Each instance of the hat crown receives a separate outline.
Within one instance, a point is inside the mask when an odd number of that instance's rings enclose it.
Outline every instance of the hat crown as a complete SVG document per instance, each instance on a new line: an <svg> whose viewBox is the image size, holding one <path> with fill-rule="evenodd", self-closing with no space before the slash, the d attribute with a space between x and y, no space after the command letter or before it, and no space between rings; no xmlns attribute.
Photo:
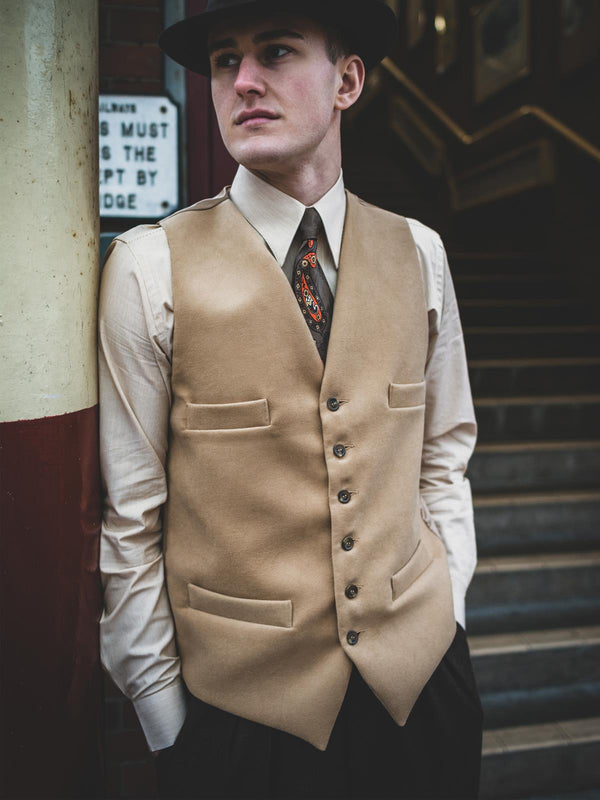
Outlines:
<svg viewBox="0 0 600 800"><path fill-rule="evenodd" d="M322 20L339 28L346 35L351 46L364 62L367 70L376 65L390 50L397 37L397 21L394 13L384 0L209 0L203 12L180 21L164 30L158 42L164 52L180 64L197 73L210 76L210 66L207 49L208 36L211 28L221 20L231 19L237 9L246 15L250 12L270 14L288 12Z"/></svg>
<svg viewBox="0 0 600 800"><path fill-rule="evenodd" d="M248 5L254 2L254 0L208 0L205 13L209 13L215 11L224 10L244 5Z"/></svg>

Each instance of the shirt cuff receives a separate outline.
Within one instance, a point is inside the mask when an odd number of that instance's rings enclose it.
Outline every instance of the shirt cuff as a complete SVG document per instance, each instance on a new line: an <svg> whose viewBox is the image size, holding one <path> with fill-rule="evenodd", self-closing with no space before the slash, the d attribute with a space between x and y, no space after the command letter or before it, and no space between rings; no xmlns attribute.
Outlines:
<svg viewBox="0 0 600 800"><path fill-rule="evenodd" d="M465 598L466 593L463 588L453 584L452 588L453 602L455 619L466 631L466 621Z"/></svg>
<svg viewBox="0 0 600 800"><path fill-rule="evenodd" d="M174 742L183 725L187 711L184 685L180 679L163 689L152 694L134 700L133 704L141 725L150 750L155 751L170 747Z"/></svg>

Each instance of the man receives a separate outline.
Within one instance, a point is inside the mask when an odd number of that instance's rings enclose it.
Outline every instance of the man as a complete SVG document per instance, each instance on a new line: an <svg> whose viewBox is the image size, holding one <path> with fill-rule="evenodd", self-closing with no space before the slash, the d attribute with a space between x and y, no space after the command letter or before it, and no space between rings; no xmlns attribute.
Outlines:
<svg viewBox="0 0 600 800"><path fill-rule="evenodd" d="M205 13L177 24L162 34L161 45L175 60L209 77L223 141L240 166L231 188L154 225L138 227L115 240L105 266L100 313L101 447L106 496L101 561L106 597L101 629L103 662L121 689L132 699L156 761L162 795L196 797L472 797L477 793L481 736L481 711L463 628L465 594L475 563L472 505L464 472L476 435L459 318L444 250L438 235L420 223L371 207L343 190L339 117L359 98L366 70L381 60L393 39L395 18L378 0L322 0L318 3L212 0Z"/></svg>

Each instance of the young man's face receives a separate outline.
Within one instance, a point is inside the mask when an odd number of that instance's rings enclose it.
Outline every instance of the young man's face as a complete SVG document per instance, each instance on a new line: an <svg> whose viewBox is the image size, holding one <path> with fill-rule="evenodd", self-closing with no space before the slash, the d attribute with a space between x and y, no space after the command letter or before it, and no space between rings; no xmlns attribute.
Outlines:
<svg viewBox="0 0 600 800"><path fill-rule="evenodd" d="M222 24L214 29L209 38L212 96L223 140L232 157L247 168L257 170L294 170L306 163L327 157L328 151L339 145L339 105L336 100L343 81L342 58L336 66L328 57L325 34L317 22L295 15L274 15L259 20Z"/></svg>

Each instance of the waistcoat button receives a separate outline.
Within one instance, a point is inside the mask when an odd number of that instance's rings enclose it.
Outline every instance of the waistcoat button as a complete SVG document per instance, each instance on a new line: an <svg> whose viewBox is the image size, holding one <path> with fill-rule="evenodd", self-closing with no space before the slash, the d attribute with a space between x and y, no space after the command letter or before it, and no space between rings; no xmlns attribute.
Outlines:
<svg viewBox="0 0 600 800"><path fill-rule="evenodd" d="M355 584L351 584L347 586L345 590L345 594L347 598L352 599L356 597L358 593L358 588Z"/></svg>
<svg viewBox="0 0 600 800"><path fill-rule="evenodd" d="M346 454L346 448L343 444L339 443L333 447L333 452L335 456L339 458L343 458Z"/></svg>
<svg viewBox="0 0 600 800"><path fill-rule="evenodd" d="M348 551L352 549L354 545L354 540L351 536L347 535L341 541L341 545L344 550Z"/></svg>
<svg viewBox="0 0 600 800"><path fill-rule="evenodd" d="M330 397L327 401L327 406L330 411L335 411L339 410L340 405L338 399L334 397Z"/></svg>
<svg viewBox="0 0 600 800"><path fill-rule="evenodd" d="M345 504L349 503L351 498L349 491L344 489L338 492L338 499L340 503Z"/></svg>
<svg viewBox="0 0 600 800"><path fill-rule="evenodd" d="M348 644L353 645L357 644L358 642L359 634L355 631L349 631L346 637Z"/></svg>

